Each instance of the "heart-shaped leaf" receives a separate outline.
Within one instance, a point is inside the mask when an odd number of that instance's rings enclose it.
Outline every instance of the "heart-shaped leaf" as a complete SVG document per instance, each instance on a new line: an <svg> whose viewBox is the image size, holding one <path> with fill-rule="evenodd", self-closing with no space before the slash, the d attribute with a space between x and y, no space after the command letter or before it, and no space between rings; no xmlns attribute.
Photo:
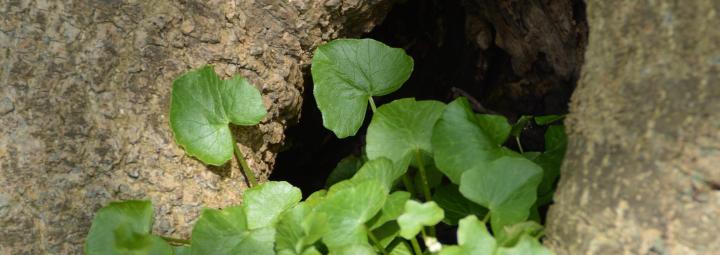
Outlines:
<svg viewBox="0 0 720 255"><path fill-rule="evenodd" d="M150 234L153 218L153 209L150 201L134 201L112 202L108 205L100 209L96 214L85 243L85 254L173 254L172 247L159 237Z"/></svg>
<svg viewBox="0 0 720 255"><path fill-rule="evenodd" d="M426 202L422 204L413 200L408 200L405 204L405 210L403 214L398 217L397 221L400 228L400 236L406 239L414 238L421 230L425 226L433 226L441 221L444 217L444 212L434 201Z"/></svg>
<svg viewBox="0 0 720 255"><path fill-rule="evenodd" d="M492 227L496 236L504 234L503 227L512 224L523 221L528 217L530 209L536 200L537 188L542 178L542 169L537 165L523 157L502 157L490 163L486 169L474 169L466 171L461 177L460 191L465 197L483 206L487 207L490 211Z"/></svg>
<svg viewBox="0 0 720 255"><path fill-rule="evenodd" d="M323 237L323 242L330 248L338 248L346 245L355 244L367 244L367 229L364 224L379 212L382 208L385 202L388 192L384 185L375 180L354 181L350 180L346 180L333 185L321 203L315 210L318 213L324 213L327 217L327 222L330 230Z"/></svg>
<svg viewBox="0 0 720 255"><path fill-rule="evenodd" d="M233 138L228 123L239 125L256 125L267 115L259 91L241 76L236 76L228 80L221 80L215 73L212 66L205 66L197 70L190 71L177 78L173 83L170 116L170 124L177 143L184 147L187 153L210 165L221 165L228 161L233 155Z"/></svg>
<svg viewBox="0 0 720 255"><path fill-rule="evenodd" d="M445 104L437 101L428 100L426 101L417 101L411 98L407 98L393 101L378 108L367 130L366 143L366 152L369 159L385 157L393 161L399 168L406 169L416 154L414 153L423 152L432 153L433 149L431 142L433 127L445 108Z"/></svg>
<svg viewBox="0 0 720 255"><path fill-rule="evenodd" d="M247 220L247 228L254 229L266 227L274 225L281 213L297 204L302 199L302 195L299 189L284 181L280 182L271 181L252 188L245 191L243 202L243 207Z"/></svg>
<svg viewBox="0 0 720 255"><path fill-rule="evenodd" d="M318 47L314 54L312 61L311 71L314 85L313 93L319 109L321 112L324 126L334 132L338 138L342 138L354 135L363 123L368 101L373 96L382 96L397 90L409 77L413 68L413 60L402 49L390 47L380 42L370 39L338 39Z"/></svg>
<svg viewBox="0 0 720 255"><path fill-rule="evenodd" d="M248 222L246 216L242 207L237 206L235 207L229 207L222 210L208 209L204 209L193 229L191 241L191 253L196 255L213 254L219 255L232 254L249 254L270 255L274 254L273 248L275 237L275 229L271 227L266 227L252 230L248 228Z"/></svg>
<svg viewBox="0 0 720 255"><path fill-rule="evenodd" d="M460 177L467 169L478 167L482 167L495 158L499 157L500 146L483 131L478 122L466 98L459 98L448 104L435 126L432 137L432 146L436 164L439 170L443 172L453 183L460 184Z"/></svg>

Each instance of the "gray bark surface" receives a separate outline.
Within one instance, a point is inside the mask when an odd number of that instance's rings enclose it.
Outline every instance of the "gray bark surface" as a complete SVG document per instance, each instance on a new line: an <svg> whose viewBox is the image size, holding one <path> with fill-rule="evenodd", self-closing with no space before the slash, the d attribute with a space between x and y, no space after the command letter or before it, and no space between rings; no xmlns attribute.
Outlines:
<svg viewBox="0 0 720 255"><path fill-rule="evenodd" d="M546 242L559 254L718 254L720 247L720 102L720 0L678 1L615 1L593 0L587 2L589 42L578 88L573 94L570 113L566 122L569 134L569 146L554 204L549 211Z"/></svg>
<svg viewBox="0 0 720 255"><path fill-rule="evenodd" d="M230 167L209 169L186 154L174 141L169 129L168 116L171 82L179 73L211 63L223 78L239 73L247 78L262 92L269 115L259 126L238 128L238 142L249 163L263 181L267 179L284 139L283 132L288 125L297 121L302 103L303 83L302 69L307 67L314 46L342 35L352 35L367 31L380 21L389 9L390 0L356 0L334 1L304 0L208 1L182 0L128 1L110 0L10 0L0 2L0 254L79 254L95 211L110 201L120 199L151 199L155 208L155 233L186 238L201 207L218 208L240 203L245 181L233 160Z"/></svg>

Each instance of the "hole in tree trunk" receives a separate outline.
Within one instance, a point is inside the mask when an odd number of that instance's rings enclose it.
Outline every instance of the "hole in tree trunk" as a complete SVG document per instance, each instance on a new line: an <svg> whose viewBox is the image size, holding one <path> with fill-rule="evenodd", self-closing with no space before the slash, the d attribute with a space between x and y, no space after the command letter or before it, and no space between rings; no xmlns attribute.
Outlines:
<svg viewBox="0 0 720 255"><path fill-rule="evenodd" d="M568 102L578 78L587 37L587 25L585 19L585 6L582 0L536 0L519 2L507 0L423 0L419 1L405 1L396 5L383 22L365 37L374 38L391 46L404 48L415 60L413 75L400 90L383 97L375 98L378 105L403 97L440 100L447 103L460 96L469 97L476 101L475 108L503 115L513 122L522 115L567 114ZM351 154L360 155L367 125L370 118L366 115L365 124L356 136L340 140L322 126L322 119L312 96L312 80L308 73L304 106L299 124L287 130L287 149L279 154L271 179L288 181L301 188L305 196L324 187L327 176L341 159ZM524 150L538 151L543 149L544 127L529 126L522 134ZM508 147L514 147L515 143L508 143Z"/></svg>

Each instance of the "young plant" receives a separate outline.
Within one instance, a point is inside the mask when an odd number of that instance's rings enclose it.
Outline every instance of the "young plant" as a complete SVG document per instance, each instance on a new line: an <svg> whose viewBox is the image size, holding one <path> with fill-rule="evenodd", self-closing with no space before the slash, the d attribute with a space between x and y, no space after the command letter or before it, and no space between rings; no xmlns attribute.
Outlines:
<svg viewBox="0 0 720 255"><path fill-rule="evenodd" d="M515 152L503 146L511 135L519 145L519 135L530 120L539 125L552 124L563 117L524 117L515 125L510 125L504 116L475 114L465 98L459 98L448 104L431 100L399 99L376 108L372 97L384 95L398 89L407 79L412 69L412 59L402 51L370 39L356 40L340 39L319 47L313 59L312 71L315 88L314 94L325 125L339 137L354 135L361 126L369 101L373 112L366 136L365 157L351 156L340 162L327 181L327 189L314 192L301 202L300 190L285 182L267 182L246 190L242 205L218 210L205 208L194 227L190 241L156 236L150 233L152 211L149 202L135 201L112 203L98 212L86 243L87 254L278 254L282 255L349 254L442 254L446 255L483 254L507 255L516 254L553 254L539 242L543 227L531 220L537 215L537 207L550 202L566 145L563 126L553 125L546 131L545 152ZM197 84L199 79L213 86L183 85L201 90L183 88L173 94L173 119L183 131L175 130L177 139L190 153L207 163L222 164L231 158L228 123L255 124L262 118L260 108L251 113L243 112L236 105L258 106L259 93L235 91L227 87L250 89L250 85L242 80L233 87L216 78L211 69L179 78L177 84ZM441 244L434 227L442 222L457 226L457 245ZM220 135L210 142L201 142L205 136L190 132L196 128ZM193 98L193 104L185 103L182 98Z"/></svg>

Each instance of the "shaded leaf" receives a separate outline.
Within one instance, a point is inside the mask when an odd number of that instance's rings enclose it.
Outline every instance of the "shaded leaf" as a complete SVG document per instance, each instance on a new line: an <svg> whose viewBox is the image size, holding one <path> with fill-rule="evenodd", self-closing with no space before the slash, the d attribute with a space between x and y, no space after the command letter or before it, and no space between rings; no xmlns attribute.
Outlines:
<svg viewBox="0 0 720 255"><path fill-rule="evenodd" d="M221 80L215 73L212 66L205 66L199 69L187 72L176 79L173 84L170 114L170 124L177 143L184 147L187 153L210 165L221 165L228 161L233 155L233 138L228 123L239 125L256 125L265 117L266 113L260 92L241 76L236 76L228 80Z"/></svg>
<svg viewBox="0 0 720 255"><path fill-rule="evenodd" d="M566 116L564 115L545 115L543 116L538 116L534 117L535 123L537 123L539 125L548 125L560 120L561 120Z"/></svg>
<svg viewBox="0 0 720 255"><path fill-rule="evenodd" d="M530 122L533 118L532 116L524 115L522 115L512 127L510 134L511 136L516 137L520 136L520 135L523 130Z"/></svg>
<svg viewBox="0 0 720 255"><path fill-rule="evenodd" d="M505 142L510 134L512 128L505 117L500 115L480 114L476 114L476 120L478 124L481 128L488 136L492 140L494 144L501 145Z"/></svg>
<svg viewBox="0 0 720 255"><path fill-rule="evenodd" d="M451 225L457 224L459 220L469 215L473 215L483 218L488 212L488 210L464 197L459 191L457 186L453 184L447 184L438 188L433 196L433 200L444 210L445 216L444 222Z"/></svg>
<svg viewBox="0 0 720 255"><path fill-rule="evenodd" d="M552 125L547 130L545 134L545 145L546 151L534 159L533 161L542 167L543 171L543 178L538 190L539 197L538 204L542 206L551 202L556 180L559 176L562 163L566 151L567 143L567 138L564 130L564 126L556 125Z"/></svg>
<svg viewBox="0 0 720 255"><path fill-rule="evenodd" d="M354 156L356 155L352 155L342 159L333 170L328 177L326 181L326 187L330 187L334 184L343 180L350 179L360 168L364 164L364 160L360 157Z"/></svg>
<svg viewBox="0 0 720 255"><path fill-rule="evenodd" d="M403 213L406 202L410 199L411 195L410 193L403 191L396 191L389 195L380 213L376 217L371 220L369 225L371 230L379 227L388 222L396 219Z"/></svg>
<svg viewBox="0 0 720 255"><path fill-rule="evenodd" d="M363 123L368 101L373 96L382 96L397 90L409 77L413 68L413 60L401 48L393 48L372 39L338 39L318 47L314 54L312 61L311 71L314 85L314 97L321 112L324 126L335 133L338 138L342 138L354 135Z"/></svg>

